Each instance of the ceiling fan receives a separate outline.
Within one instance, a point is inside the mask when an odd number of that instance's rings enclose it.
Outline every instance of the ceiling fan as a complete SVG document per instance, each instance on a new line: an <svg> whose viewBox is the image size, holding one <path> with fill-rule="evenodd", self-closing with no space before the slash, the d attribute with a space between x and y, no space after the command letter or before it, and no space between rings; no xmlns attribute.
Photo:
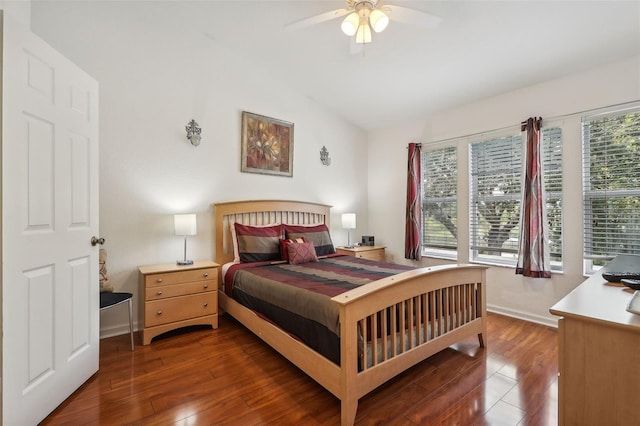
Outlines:
<svg viewBox="0 0 640 426"><path fill-rule="evenodd" d="M347 15L341 25L342 31L349 36L355 36L355 43L363 44L372 42L372 30L377 33L382 32L387 26L390 20L430 28L436 28L443 18L419 10L393 5L383 5L383 0L346 0L347 7L330 11L294 22L285 26L285 30L292 31L297 30Z"/></svg>

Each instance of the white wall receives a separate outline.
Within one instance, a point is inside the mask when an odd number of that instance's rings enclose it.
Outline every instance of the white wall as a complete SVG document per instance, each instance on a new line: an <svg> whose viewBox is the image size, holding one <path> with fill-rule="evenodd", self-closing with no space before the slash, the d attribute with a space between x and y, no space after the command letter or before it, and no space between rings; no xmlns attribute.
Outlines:
<svg viewBox="0 0 640 426"><path fill-rule="evenodd" d="M640 100L640 58L636 57L599 68L515 91L421 119L416 119L402 125L369 134L369 227L378 242L387 245L387 250L397 262L413 263L404 259L404 224L406 184L407 144L412 141L428 143L517 125L530 116L542 116L550 124L550 118L564 116L583 111L631 101ZM563 130L564 238L564 273L553 275L551 279L534 279L516 276L513 268L491 267L488 272L488 308L494 311L555 326L556 319L547 312L550 307L584 280L582 273L581 154L580 116L553 120ZM459 161L459 177L458 181L460 234L459 232L459 262L469 262L468 214L468 141L457 142ZM425 266L442 263L444 260L424 258L420 263Z"/></svg>
<svg viewBox="0 0 640 426"><path fill-rule="evenodd" d="M288 88L285 82L267 74L248 58L239 56L205 35L190 31L188 23L172 16L176 3L169 2L33 2L32 30L98 80L100 85L100 233L107 241L109 277L116 290L133 292L138 299L137 265L173 262L182 257L183 239L173 235L172 213L198 213L198 235L188 239L188 258L214 259L212 202L244 199L298 199L332 205L332 233L335 245L346 244L347 232L340 228L339 213L352 210L358 214L359 228L367 223L366 197L367 175L362 159L366 157L366 134ZM292 178L240 172L240 142L241 114L243 110L294 122L294 161ZM101 335L125 333L126 313L108 311L102 314ZM202 128L202 143L194 148L186 139L184 127L194 118ZM327 146L332 161L329 167L320 164L321 146Z"/></svg>
<svg viewBox="0 0 640 426"><path fill-rule="evenodd" d="M4 12L22 25L26 28L30 28L31 12L31 0L14 1L16 0L0 0L0 7Z"/></svg>

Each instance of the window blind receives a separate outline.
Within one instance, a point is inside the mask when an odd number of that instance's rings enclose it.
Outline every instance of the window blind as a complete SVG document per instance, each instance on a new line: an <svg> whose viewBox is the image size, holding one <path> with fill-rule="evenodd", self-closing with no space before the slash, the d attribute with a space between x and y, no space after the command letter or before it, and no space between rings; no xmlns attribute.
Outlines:
<svg viewBox="0 0 640 426"><path fill-rule="evenodd" d="M522 148L522 138L520 132L518 134L471 144L470 153L471 180L470 185L470 243L473 260L490 259L504 263L515 263L518 247L520 206L521 202Z"/></svg>
<svg viewBox="0 0 640 426"><path fill-rule="evenodd" d="M423 221L422 246L427 251L438 251L442 250L457 254L457 151L455 147L449 147L422 153L421 164L423 179Z"/></svg>
<svg viewBox="0 0 640 426"><path fill-rule="evenodd" d="M583 165L584 243L584 257L595 265L602 265L601 259L607 259L619 254L640 254L640 107L627 111L582 118Z"/></svg>
<svg viewBox="0 0 640 426"><path fill-rule="evenodd" d="M550 257L552 269L556 269L562 262L562 251L563 246L562 233L563 219L562 196L563 187L562 184L562 132L560 128L542 129L542 152L544 185L546 204L546 217L548 226L547 235L549 243Z"/></svg>

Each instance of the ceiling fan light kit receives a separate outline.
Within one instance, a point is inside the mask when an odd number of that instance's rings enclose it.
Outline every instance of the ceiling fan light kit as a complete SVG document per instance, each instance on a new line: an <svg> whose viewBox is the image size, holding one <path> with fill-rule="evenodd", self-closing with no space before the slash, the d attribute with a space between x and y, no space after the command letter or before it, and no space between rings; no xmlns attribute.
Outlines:
<svg viewBox="0 0 640 426"><path fill-rule="evenodd" d="M371 29L378 33L384 30L387 26L389 22L389 17L381 10L376 8L378 1L369 1L357 1L353 2L353 12L349 13L343 21L341 25L342 31L348 36L356 36L356 43L361 44L372 42Z"/></svg>
<svg viewBox="0 0 640 426"><path fill-rule="evenodd" d="M344 16L341 26L343 33L350 37L355 36L355 43L360 44L370 43L372 39L372 30L377 33L384 31L388 25L390 20L425 28L434 28L438 26L442 19L437 16L419 10L393 5L383 4L383 0L346 0L346 8L329 11L294 22L285 26L285 30L292 31L300 29Z"/></svg>

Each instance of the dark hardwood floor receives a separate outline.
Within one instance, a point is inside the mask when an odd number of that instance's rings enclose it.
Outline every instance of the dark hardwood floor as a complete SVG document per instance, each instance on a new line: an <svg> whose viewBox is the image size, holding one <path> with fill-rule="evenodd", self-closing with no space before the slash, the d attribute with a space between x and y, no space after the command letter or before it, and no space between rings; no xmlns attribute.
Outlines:
<svg viewBox="0 0 640 426"><path fill-rule="evenodd" d="M339 401L228 315L223 315L218 329L199 328L162 335L147 346L136 345L135 352L130 351L128 335L101 340L99 371L45 420L42 425L196 425L224 424L241 425L338 425L340 420ZM479 349L477 339L468 339L433 356L388 382L360 400L356 420L356 425L557 425L557 333L555 329L490 313L488 324L488 346Z"/></svg>

